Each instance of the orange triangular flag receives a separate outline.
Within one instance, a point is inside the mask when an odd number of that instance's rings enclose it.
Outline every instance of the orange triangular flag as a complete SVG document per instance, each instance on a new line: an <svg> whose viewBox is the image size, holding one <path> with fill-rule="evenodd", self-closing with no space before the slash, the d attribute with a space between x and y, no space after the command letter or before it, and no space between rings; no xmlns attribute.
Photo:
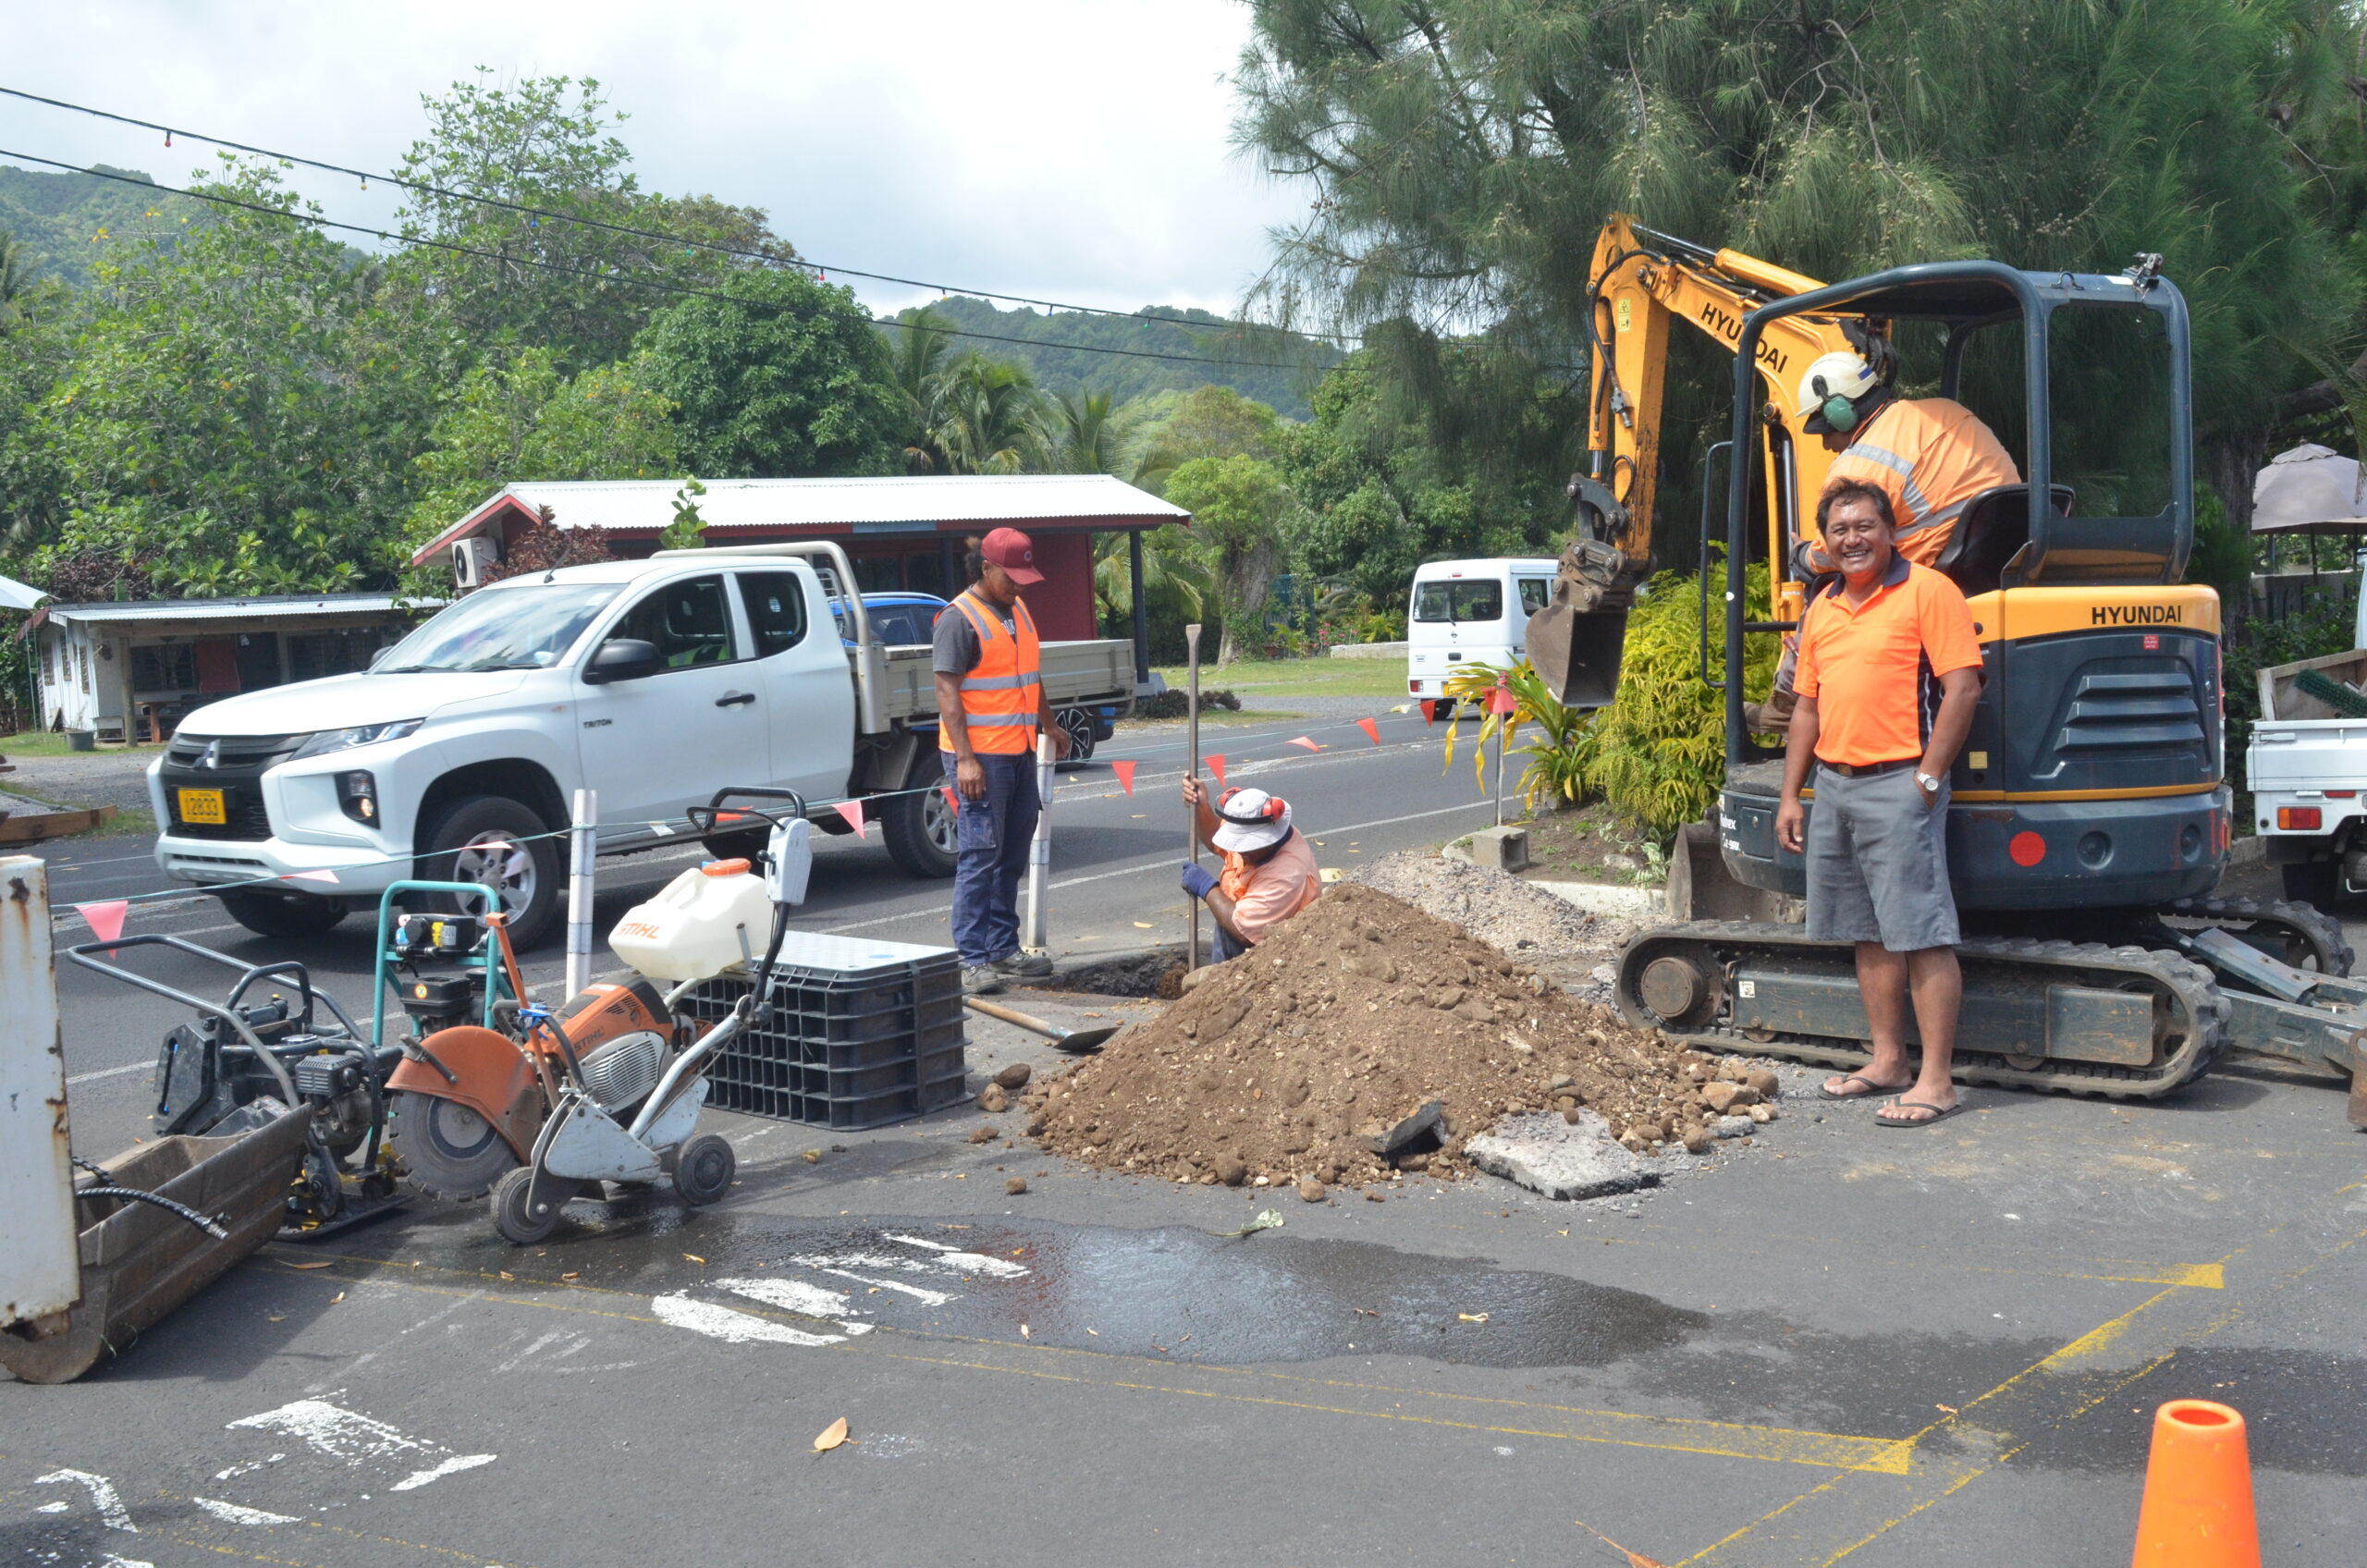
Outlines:
<svg viewBox="0 0 2367 1568"><path fill-rule="evenodd" d="M1221 754L1211 754L1204 759L1221 788L1225 784L1225 757Z"/></svg>
<svg viewBox="0 0 2367 1568"><path fill-rule="evenodd" d="M1311 752L1318 752L1323 748L1310 738L1303 736L1291 740L1286 743L1302 747Z"/></svg>
<svg viewBox="0 0 2367 1568"><path fill-rule="evenodd" d="M1134 778L1138 764L1135 760L1114 761L1111 766L1127 796L1132 797L1134 785Z"/></svg>
<svg viewBox="0 0 2367 1568"><path fill-rule="evenodd" d="M84 919L93 933L104 942L113 943L120 938L128 912L128 900L75 904L74 908Z"/></svg>
<svg viewBox="0 0 2367 1568"><path fill-rule="evenodd" d="M1355 721L1356 727L1363 730L1375 744L1380 744L1377 719L1366 717Z"/></svg>
<svg viewBox="0 0 2367 1568"><path fill-rule="evenodd" d="M942 787L942 791L948 809L958 812L959 808L959 802L953 789L950 785Z"/></svg>
<svg viewBox="0 0 2367 1568"><path fill-rule="evenodd" d="M851 826L859 839L867 839L864 809L861 801L849 801L836 803L835 809Z"/></svg>
<svg viewBox="0 0 2367 1568"><path fill-rule="evenodd" d="M1426 727L1433 727L1439 716L1439 708L1443 704L1424 698L1418 704L1426 722Z"/></svg>
<svg viewBox="0 0 2367 1568"><path fill-rule="evenodd" d="M1506 687L1500 685L1490 691L1487 711L1498 715L1511 714L1516 711L1517 704L1515 697Z"/></svg>

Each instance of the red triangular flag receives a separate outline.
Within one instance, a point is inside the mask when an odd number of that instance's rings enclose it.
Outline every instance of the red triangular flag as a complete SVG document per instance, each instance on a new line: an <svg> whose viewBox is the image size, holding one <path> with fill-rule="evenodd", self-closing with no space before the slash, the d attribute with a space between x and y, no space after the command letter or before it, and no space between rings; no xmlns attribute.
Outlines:
<svg viewBox="0 0 2367 1568"><path fill-rule="evenodd" d="M1419 702L1418 705L1423 715L1427 727L1434 727L1439 716L1439 710L1444 704L1426 699Z"/></svg>
<svg viewBox="0 0 2367 1568"><path fill-rule="evenodd" d="M1517 704L1515 697L1506 687L1500 685L1490 692L1488 707L1490 714L1507 715L1516 711Z"/></svg>
<svg viewBox="0 0 2367 1568"><path fill-rule="evenodd" d="M73 906L84 919L93 933L104 942L112 943L117 941L121 937L128 911L127 899L87 903L78 903Z"/></svg>
<svg viewBox="0 0 2367 1568"><path fill-rule="evenodd" d="M836 803L835 809L851 826L859 839L867 839L864 809L861 801L849 801Z"/></svg>
<svg viewBox="0 0 2367 1568"><path fill-rule="evenodd" d="M1221 754L1210 754L1204 759L1219 783L1220 787L1223 787L1225 780L1225 757Z"/></svg>
<svg viewBox="0 0 2367 1568"><path fill-rule="evenodd" d="M1133 759L1112 762L1112 769L1128 797L1132 797L1134 779L1138 763Z"/></svg>
<svg viewBox="0 0 2367 1568"><path fill-rule="evenodd" d="M339 885L339 879L332 869L319 868L312 870L286 874L283 879L313 881L332 885ZM475 847L482 850L506 851L509 851L509 846L502 843L488 843Z"/></svg>
<svg viewBox="0 0 2367 1568"><path fill-rule="evenodd" d="M942 787L942 791L948 809L958 813L959 805L955 791L950 785Z"/></svg>
<svg viewBox="0 0 2367 1568"><path fill-rule="evenodd" d="M1356 727L1363 730L1375 745L1380 743L1377 721L1374 717L1365 717L1355 721Z"/></svg>
<svg viewBox="0 0 2367 1568"><path fill-rule="evenodd" d="M1302 747L1311 752L1320 752L1321 746L1309 738L1302 736L1289 741L1288 744Z"/></svg>

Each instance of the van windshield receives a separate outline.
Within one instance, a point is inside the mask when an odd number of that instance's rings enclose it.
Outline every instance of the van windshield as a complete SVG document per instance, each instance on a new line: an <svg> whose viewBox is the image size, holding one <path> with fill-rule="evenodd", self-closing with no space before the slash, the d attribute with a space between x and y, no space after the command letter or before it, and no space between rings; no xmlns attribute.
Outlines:
<svg viewBox="0 0 2367 1568"><path fill-rule="evenodd" d="M1495 622L1503 619L1502 583L1492 581L1431 581L1417 583L1411 618L1417 622Z"/></svg>
<svg viewBox="0 0 2367 1568"><path fill-rule="evenodd" d="M375 668L376 673L459 672L551 667L562 659L588 624L620 590L617 584L537 584L532 586L481 590L446 608L401 641Z"/></svg>

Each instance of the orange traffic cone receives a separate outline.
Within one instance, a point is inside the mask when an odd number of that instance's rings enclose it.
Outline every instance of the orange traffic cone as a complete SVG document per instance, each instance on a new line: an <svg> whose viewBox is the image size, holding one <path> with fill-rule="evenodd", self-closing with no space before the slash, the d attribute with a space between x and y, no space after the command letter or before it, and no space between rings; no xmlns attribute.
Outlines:
<svg viewBox="0 0 2367 1568"><path fill-rule="evenodd" d="M2200 1400L2173 1400L2157 1410L2131 1568L2261 1568L2244 1419L2238 1412L2224 1404Z"/></svg>

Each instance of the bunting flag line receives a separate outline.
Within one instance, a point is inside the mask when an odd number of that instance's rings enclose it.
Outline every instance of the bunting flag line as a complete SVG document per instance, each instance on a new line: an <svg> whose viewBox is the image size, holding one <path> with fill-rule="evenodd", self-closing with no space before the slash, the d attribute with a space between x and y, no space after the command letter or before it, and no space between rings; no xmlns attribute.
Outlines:
<svg viewBox="0 0 2367 1568"><path fill-rule="evenodd" d="M849 801L837 803L835 810L852 828L859 839L867 839L864 808L861 801Z"/></svg>
<svg viewBox="0 0 2367 1568"><path fill-rule="evenodd" d="M1365 732L1373 744L1379 745L1380 741L1377 720L1371 717L1365 717L1355 721L1356 727Z"/></svg>
<svg viewBox="0 0 2367 1568"><path fill-rule="evenodd" d="M113 943L120 939L129 908L128 900L117 900L72 905L97 937L104 942Z"/></svg>
<svg viewBox="0 0 2367 1568"><path fill-rule="evenodd" d="M1295 746L1303 747L1312 753L1318 753L1323 748L1309 737L1303 736L1290 740L1287 743Z"/></svg>
<svg viewBox="0 0 2367 1568"><path fill-rule="evenodd" d="M1221 789L1225 783L1225 757L1221 754L1211 753L1204 759Z"/></svg>
<svg viewBox="0 0 2367 1568"><path fill-rule="evenodd" d="M339 879L332 869L319 868L312 870L286 874L283 879L309 881L339 886ZM508 845L488 845L479 847L489 850L496 849L508 850Z"/></svg>
<svg viewBox="0 0 2367 1568"><path fill-rule="evenodd" d="M1112 771L1118 778L1126 795L1130 798L1134 792L1134 778L1138 764L1133 760L1123 760L1111 763Z"/></svg>

